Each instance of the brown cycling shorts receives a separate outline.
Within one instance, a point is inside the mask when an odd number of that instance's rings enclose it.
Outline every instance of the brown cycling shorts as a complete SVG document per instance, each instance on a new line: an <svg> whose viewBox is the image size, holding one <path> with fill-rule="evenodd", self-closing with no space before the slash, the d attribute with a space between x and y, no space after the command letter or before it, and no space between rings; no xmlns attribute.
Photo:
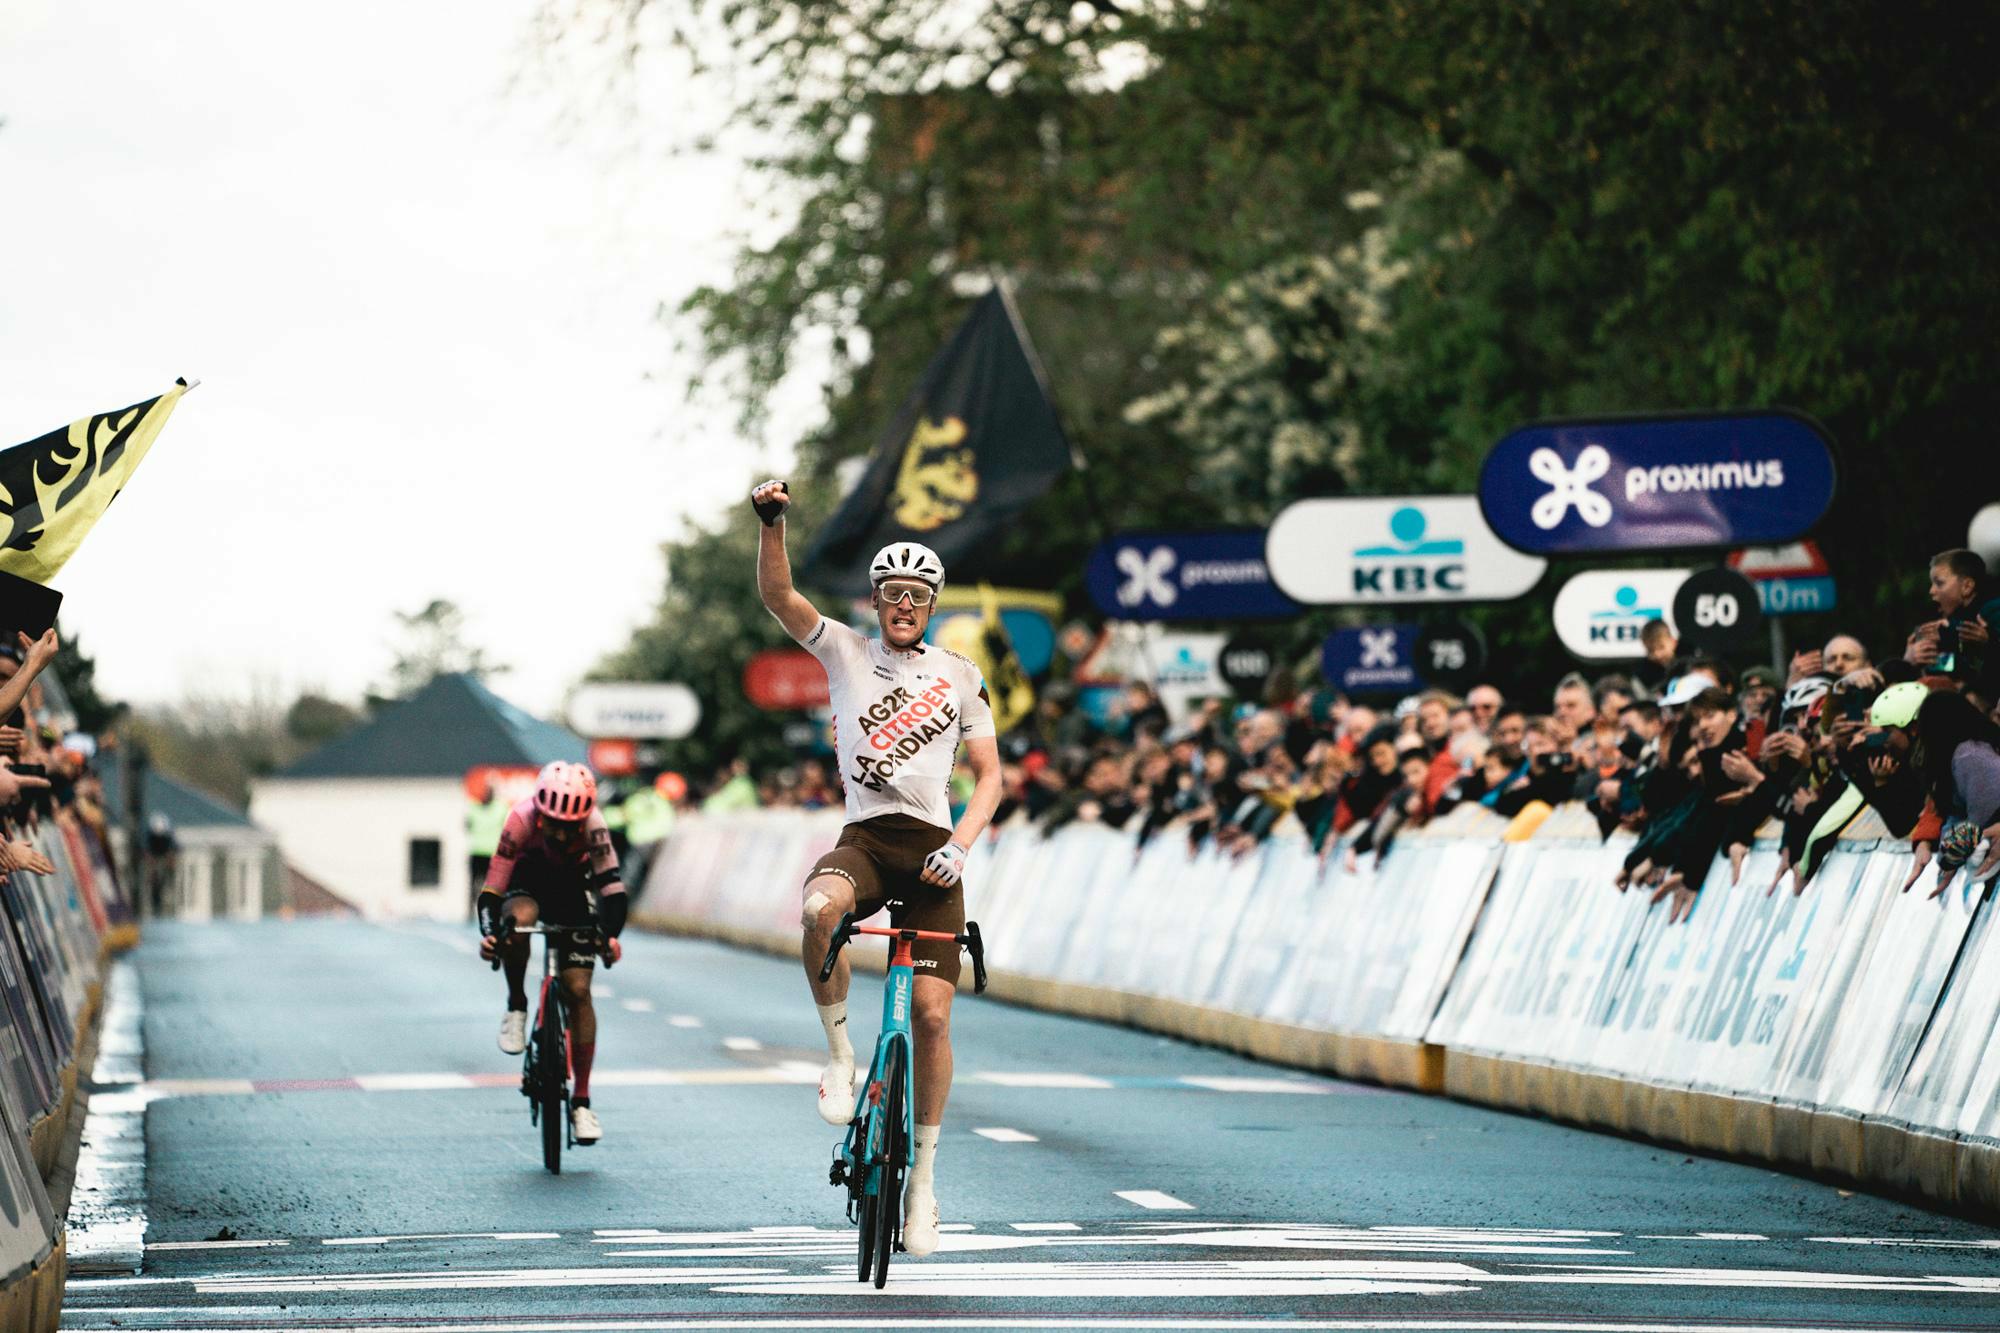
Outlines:
<svg viewBox="0 0 2000 1333"><path fill-rule="evenodd" d="M943 888L921 882L920 875L928 855L950 841L950 832L910 815L888 814L845 825L834 849L820 857L807 877L807 883L822 875L834 875L848 882L855 896L857 921L888 907L892 926L958 934L964 930L965 910L962 886ZM919 940L913 946L913 958L917 976L936 976L956 986L960 971L960 948L954 944Z"/></svg>

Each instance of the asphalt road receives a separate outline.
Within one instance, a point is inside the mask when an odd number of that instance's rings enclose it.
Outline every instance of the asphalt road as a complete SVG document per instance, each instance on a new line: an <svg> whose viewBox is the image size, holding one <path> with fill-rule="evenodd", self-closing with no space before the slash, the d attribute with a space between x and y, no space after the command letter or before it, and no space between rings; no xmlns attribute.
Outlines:
<svg viewBox="0 0 2000 1333"><path fill-rule="evenodd" d="M105 1099L143 1110L144 1167L121 1167L146 1228L139 1272L88 1262L70 1284L64 1327L103 1329L639 1330L681 1328L1205 1328L1585 1330L2000 1329L2000 1232L1800 1178L1436 1099L1316 1078L1145 1034L963 998L956 1021L959 1074L937 1168L945 1247L925 1261L898 1257L886 1292L854 1282L853 1237L825 1171L838 1135L813 1110L821 1034L797 966L702 943L638 936L618 969L600 975L599 1146L570 1153L560 1178L545 1174L511 1059L494 1047L503 990L461 929L322 922L150 926L120 998L144 1038L143 1081ZM872 1041L877 981L857 976L856 1046Z"/></svg>

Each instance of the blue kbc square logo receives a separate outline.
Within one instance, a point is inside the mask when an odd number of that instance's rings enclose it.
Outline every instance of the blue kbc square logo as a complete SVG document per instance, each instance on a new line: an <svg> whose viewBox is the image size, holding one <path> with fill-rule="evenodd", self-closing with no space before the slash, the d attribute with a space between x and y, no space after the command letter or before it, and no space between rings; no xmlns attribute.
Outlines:
<svg viewBox="0 0 2000 1333"><path fill-rule="evenodd" d="M1592 643L1623 645L1639 645L1645 624L1656 619L1665 619L1662 607L1640 605L1642 600L1637 590L1628 585L1619 587L1614 596L1615 608L1593 612L1590 617L1589 638Z"/></svg>
<svg viewBox="0 0 2000 1333"><path fill-rule="evenodd" d="M1420 508L1409 506L1395 510L1388 522L1393 542L1354 549L1353 590L1357 597L1377 596L1407 598L1433 592L1463 593L1466 570L1464 541L1456 538L1427 538L1428 519Z"/></svg>

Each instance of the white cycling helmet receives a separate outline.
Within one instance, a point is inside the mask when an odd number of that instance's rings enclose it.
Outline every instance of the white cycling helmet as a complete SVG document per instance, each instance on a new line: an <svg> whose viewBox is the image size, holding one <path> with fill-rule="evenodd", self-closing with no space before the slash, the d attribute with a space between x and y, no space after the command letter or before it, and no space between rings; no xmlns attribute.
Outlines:
<svg viewBox="0 0 2000 1333"><path fill-rule="evenodd" d="M878 551L871 562L870 572L872 585L878 586L887 579L897 577L913 578L926 582L935 590L941 589L944 579L943 565L937 554L925 545L911 542L897 542L885 546Z"/></svg>
<svg viewBox="0 0 2000 1333"><path fill-rule="evenodd" d="M1826 696L1833 689L1834 678L1829 675L1815 674L1801 679L1791 685L1783 697L1780 710L1781 717L1807 710Z"/></svg>

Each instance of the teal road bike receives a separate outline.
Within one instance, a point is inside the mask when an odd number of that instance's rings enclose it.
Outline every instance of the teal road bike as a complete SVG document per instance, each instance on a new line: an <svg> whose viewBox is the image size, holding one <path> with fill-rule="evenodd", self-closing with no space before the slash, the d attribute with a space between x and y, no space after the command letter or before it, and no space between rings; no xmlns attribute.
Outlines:
<svg viewBox="0 0 2000 1333"><path fill-rule="evenodd" d="M847 1191L848 1219L859 1224L858 1280L884 1287L892 1250L902 1249L900 1208L913 1135L914 1052L910 1023L914 971L913 946L917 941L950 942L968 950L973 964L976 994L985 991L987 980L982 942L977 923L967 921L963 935L906 928L858 926L851 912L840 920L819 975L822 982L830 980L842 947L856 934L877 935L893 941L885 985L883 1017L865 1088L830 1171L830 1183Z"/></svg>

